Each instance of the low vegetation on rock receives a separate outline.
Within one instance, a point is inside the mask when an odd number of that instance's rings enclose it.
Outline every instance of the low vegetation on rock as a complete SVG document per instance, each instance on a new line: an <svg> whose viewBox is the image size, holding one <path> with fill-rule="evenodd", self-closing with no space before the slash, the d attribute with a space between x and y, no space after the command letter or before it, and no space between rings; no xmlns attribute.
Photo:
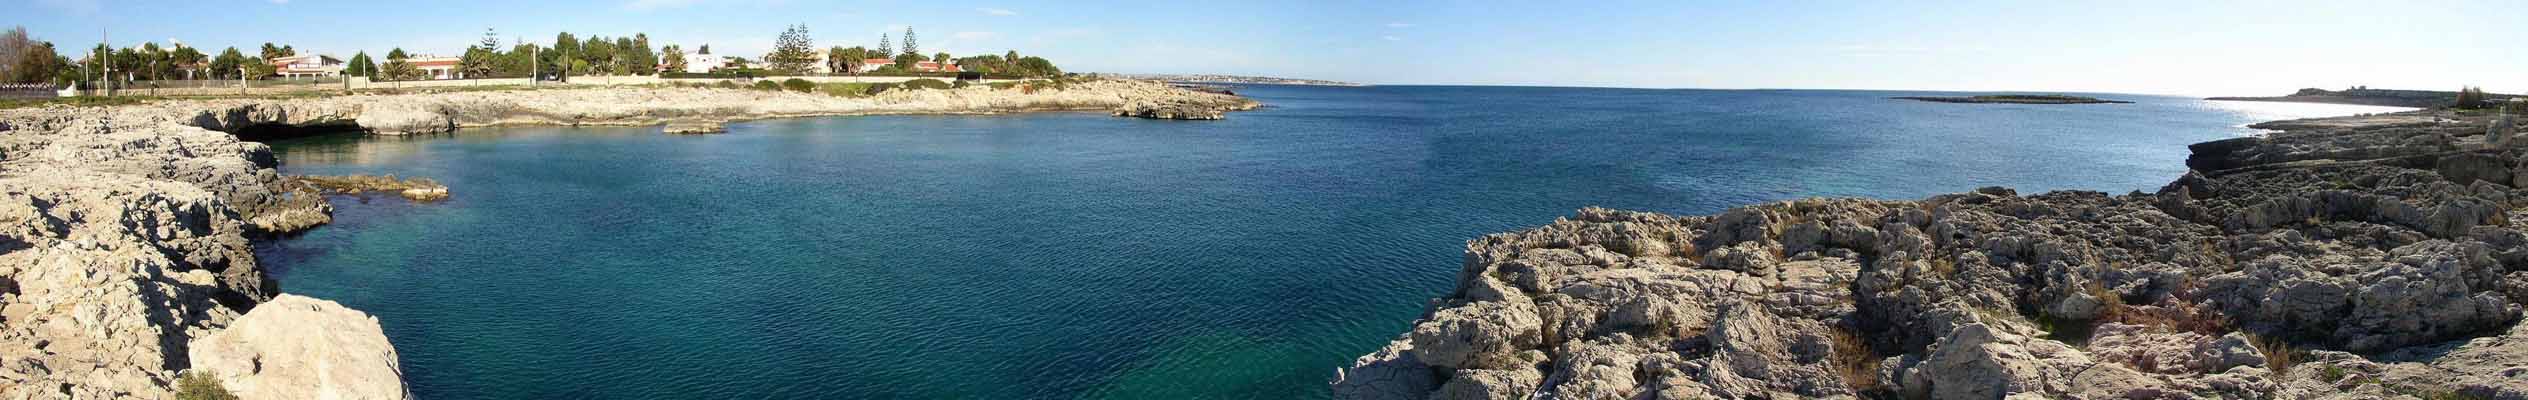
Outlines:
<svg viewBox="0 0 2528 400"><path fill-rule="evenodd" d="M204 374L194 373L185 373L179 381L176 398L180 400L239 400L236 396L223 387L217 380Z"/></svg>
<svg viewBox="0 0 2528 400"><path fill-rule="evenodd" d="M935 79L929 79L916 79L903 82L902 87L913 89L948 89L952 87L949 83Z"/></svg>

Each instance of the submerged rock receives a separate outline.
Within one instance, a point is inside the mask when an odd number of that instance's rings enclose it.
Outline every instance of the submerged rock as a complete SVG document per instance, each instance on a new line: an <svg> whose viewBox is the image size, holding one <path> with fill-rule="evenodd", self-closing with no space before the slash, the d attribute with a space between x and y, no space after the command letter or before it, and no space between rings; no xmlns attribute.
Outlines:
<svg viewBox="0 0 2528 400"><path fill-rule="evenodd" d="M2528 398L2528 366L2521 306L2528 297L2528 196L2502 180L2528 172L2521 152L2482 149L2480 117L2421 113L2260 124L2289 131L2198 145L2191 172L2156 193L2057 192L2026 196L1998 187L1911 201L1812 199L1747 206L1704 217L1587 209L1546 226L1469 241L1457 286L1407 335L1337 373L1332 383L1338 399L1524 396L1540 398L2383 398L2435 395Z"/></svg>

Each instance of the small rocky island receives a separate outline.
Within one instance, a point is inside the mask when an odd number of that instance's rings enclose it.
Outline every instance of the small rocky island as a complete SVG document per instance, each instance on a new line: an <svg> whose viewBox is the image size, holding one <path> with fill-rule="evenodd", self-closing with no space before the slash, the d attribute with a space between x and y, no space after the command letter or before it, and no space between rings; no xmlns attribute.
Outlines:
<svg viewBox="0 0 2528 400"><path fill-rule="evenodd" d="M1948 103L2005 104L2127 104L2131 101L2110 100L2079 96L2057 95L1978 95L1971 96L1936 97L1928 96L1907 96L1891 97L1895 99Z"/></svg>
<svg viewBox="0 0 2528 400"><path fill-rule="evenodd" d="M1453 285L1388 344L1334 373L1330 389L1340 399L1542 399L1863 398L1948 399L2528 399L2528 324L2519 323L2528 297L2528 189L2528 148L2488 135L2484 114L2419 112L2263 123L2252 126L2280 132L2192 145L2188 173L2155 191L2116 195L2078 190L2026 195L1998 186L1916 200L1812 199L1748 205L1713 215L1684 216L1590 208L1544 226L1471 240Z"/></svg>

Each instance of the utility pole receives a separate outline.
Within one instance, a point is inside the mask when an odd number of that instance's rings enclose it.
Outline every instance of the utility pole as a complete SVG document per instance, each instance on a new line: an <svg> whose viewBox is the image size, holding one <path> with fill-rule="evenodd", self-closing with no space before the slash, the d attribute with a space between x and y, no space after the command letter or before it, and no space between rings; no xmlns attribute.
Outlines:
<svg viewBox="0 0 2528 400"><path fill-rule="evenodd" d="M112 74L114 72L112 63L110 39L110 34L104 29L100 29L101 36L100 51L99 57L102 58L104 70L104 91L107 96L113 96Z"/></svg>

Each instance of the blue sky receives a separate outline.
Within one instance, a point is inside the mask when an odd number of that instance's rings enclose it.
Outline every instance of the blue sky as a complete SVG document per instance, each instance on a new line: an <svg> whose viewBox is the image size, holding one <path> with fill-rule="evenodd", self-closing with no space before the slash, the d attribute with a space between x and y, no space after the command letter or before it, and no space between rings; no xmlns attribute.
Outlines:
<svg viewBox="0 0 2528 400"><path fill-rule="evenodd" d="M721 54L760 55L785 23L806 23L819 45L873 45L879 35L915 27L925 52L977 53L1013 50L1052 59L1067 71L1252 74L1394 84L1473 84L1650 87L2090 91L2206 95L2279 94L2300 87L2368 86L2449 90L2471 84L2502 92L2528 92L2527 26L2499 23L2522 7L2498 2L2043 2L2023 1L1859 2L1803 1L1765 2L1605 1L1583 3L1492 1L1273 1L1231 2L675 0L435 1L264 0L126 1L109 0L0 0L0 25L25 25L38 39L85 45L109 29L117 45L178 40L200 47L249 49L268 41L339 55L396 48L449 55L480 39L484 29L548 44L556 31L613 36L647 32L656 44L712 45Z"/></svg>

